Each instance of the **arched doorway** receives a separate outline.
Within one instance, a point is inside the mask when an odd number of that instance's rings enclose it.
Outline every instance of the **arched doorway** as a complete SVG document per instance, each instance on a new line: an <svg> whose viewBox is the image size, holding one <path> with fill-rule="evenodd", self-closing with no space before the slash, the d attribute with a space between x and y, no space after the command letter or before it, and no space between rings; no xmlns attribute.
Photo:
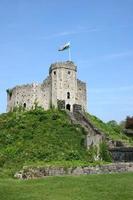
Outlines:
<svg viewBox="0 0 133 200"><path fill-rule="evenodd" d="M26 108L26 103L23 104L24 108Z"/></svg>
<svg viewBox="0 0 133 200"><path fill-rule="evenodd" d="M66 107L67 110L71 111L71 105L69 104L67 104Z"/></svg>

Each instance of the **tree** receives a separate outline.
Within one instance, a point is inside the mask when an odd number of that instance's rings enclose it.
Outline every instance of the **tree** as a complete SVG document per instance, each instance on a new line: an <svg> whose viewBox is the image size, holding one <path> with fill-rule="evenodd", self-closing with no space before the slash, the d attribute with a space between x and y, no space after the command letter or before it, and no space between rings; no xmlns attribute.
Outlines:
<svg viewBox="0 0 133 200"><path fill-rule="evenodd" d="M118 125L116 121L114 120L110 120L112 121L107 122L107 124L114 127Z"/></svg>

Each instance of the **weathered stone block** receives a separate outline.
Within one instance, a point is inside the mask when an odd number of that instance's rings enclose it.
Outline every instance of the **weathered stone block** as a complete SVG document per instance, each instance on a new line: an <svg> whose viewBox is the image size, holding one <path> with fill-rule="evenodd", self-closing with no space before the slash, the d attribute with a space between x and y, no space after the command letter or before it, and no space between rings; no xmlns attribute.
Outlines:
<svg viewBox="0 0 133 200"><path fill-rule="evenodd" d="M81 106L83 110L87 110L86 89L86 84L83 82L77 79L77 68L73 62L68 61L66 62L61 62L55 63L50 66L49 72L49 76L44 80L42 84L34 84L36 83L19 86L17 86L12 89L8 89L7 92L7 111L12 111L14 108L19 107L24 107L24 109L28 110L34 108L36 104L40 106L46 110L50 108L51 105L55 107L59 107L59 109L67 109L71 111L73 111L73 105L76 104Z"/></svg>

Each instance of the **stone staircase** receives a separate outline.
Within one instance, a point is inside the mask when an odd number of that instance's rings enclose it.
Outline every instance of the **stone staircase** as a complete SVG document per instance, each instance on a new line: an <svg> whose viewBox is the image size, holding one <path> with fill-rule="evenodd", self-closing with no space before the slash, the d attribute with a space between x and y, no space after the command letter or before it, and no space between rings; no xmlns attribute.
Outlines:
<svg viewBox="0 0 133 200"><path fill-rule="evenodd" d="M68 111L67 110L67 114L68 114L70 118L72 123L76 124L80 124L84 129L86 133L86 144L85 144L88 150L91 146L97 146L99 150L99 144L105 139L105 135L96 128L89 120L82 111L74 111L73 113Z"/></svg>
<svg viewBox="0 0 133 200"><path fill-rule="evenodd" d="M72 123L76 124L80 124L84 129L86 133L86 140L85 144L87 149L88 149L93 146L96 146L99 152L99 145L102 141L106 141L108 145L110 153L111 153L113 161L118 162L133 162L133 147L129 147L125 145L125 144L120 141L114 141L106 137L106 135L96 128L89 120L82 111L77 110L72 113L72 112L67 111L67 115L68 114L70 118Z"/></svg>

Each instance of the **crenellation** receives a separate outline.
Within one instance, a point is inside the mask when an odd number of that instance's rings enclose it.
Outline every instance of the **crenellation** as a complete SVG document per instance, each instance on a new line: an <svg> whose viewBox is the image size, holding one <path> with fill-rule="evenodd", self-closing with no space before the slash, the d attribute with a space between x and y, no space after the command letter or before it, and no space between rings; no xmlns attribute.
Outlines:
<svg viewBox="0 0 133 200"><path fill-rule="evenodd" d="M75 64L71 61L68 61L64 62L57 62L53 64L51 64L49 71L49 73L50 75L53 70L60 69L61 68L62 70L62 68L70 70L73 70L77 72L77 66L75 66Z"/></svg>
<svg viewBox="0 0 133 200"><path fill-rule="evenodd" d="M86 84L83 82L77 79L77 67L74 63L70 61L65 61L67 62L57 62L53 64L51 64L49 71L49 75L42 83L42 84L35 83L18 86L13 87L15 88L9 89L7 91L7 111L12 111L14 107L18 107L21 106L28 110L34 107L35 106L35 102L46 110L50 108L51 104L55 107L58 107L58 102L63 102L63 106L60 106L71 111L73 111L73 104L77 104L81 105L83 111L87 109L86 104Z"/></svg>

